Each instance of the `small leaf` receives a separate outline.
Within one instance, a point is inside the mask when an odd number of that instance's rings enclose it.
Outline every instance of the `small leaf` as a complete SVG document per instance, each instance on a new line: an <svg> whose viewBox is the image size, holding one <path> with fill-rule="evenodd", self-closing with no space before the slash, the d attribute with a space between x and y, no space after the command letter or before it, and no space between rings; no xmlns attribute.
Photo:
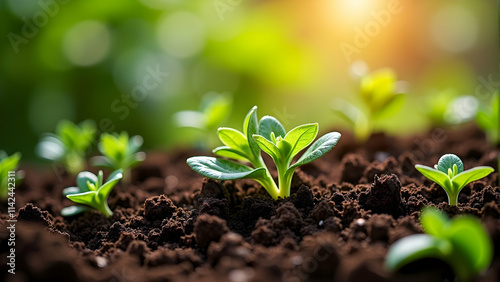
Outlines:
<svg viewBox="0 0 500 282"><path fill-rule="evenodd" d="M274 133L275 138L276 137L281 136L283 139L286 135L286 131L285 130L279 121L275 118L271 116L266 116L262 117L259 123L259 135L260 135L266 138L267 140L272 141L271 133Z"/></svg>
<svg viewBox="0 0 500 282"><path fill-rule="evenodd" d="M108 158L107 158L103 156L94 156L96 157L92 157L90 161L91 161L92 165L96 167L101 167L110 168L110 169L114 166L113 164L109 162Z"/></svg>
<svg viewBox="0 0 500 282"><path fill-rule="evenodd" d="M61 215L64 216L68 217L69 216L73 216L83 212L86 212L92 210L91 208L84 206L74 205L76 206L71 206L63 208L61 211Z"/></svg>
<svg viewBox="0 0 500 282"><path fill-rule="evenodd" d="M81 193L80 189L77 187L68 187L62 190L64 191L62 192L64 196L67 196L68 195Z"/></svg>
<svg viewBox="0 0 500 282"><path fill-rule="evenodd" d="M289 170L294 169L299 166L309 163L319 158L325 154L329 151L336 145L340 138L341 134L337 132L331 132L324 135L314 142L299 159L296 163L289 168Z"/></svg>
<svg viewBox="0 0 500 282"><path fill-rule="evenodd" d="M457 165L458 173L460 173L464 171L464 167L463 163L459 157L453 154L444 154L439 160L437 165L437 169L442 172L446 174L448 173L448 169L452 169L453 172L453 165L455 164Z"/></svg>
<svg viewBox="0 0 500 282"><path fill-rule="evenodd" d="M130 155L131 155L137 152L143 144L144 141L142 137L143 136L137 135L130 137L128 144L129 145L128 148L127 154Z"/></svg>
<svg viewBox="0 0 500 282"><path fill-rule="evenodd" d="M230 128L225 128L223 127L218 129L218 134L219 138L223 144L235 150L237 150L241 152L241 153L245 155L249 155L250 153L250 149L249 147L247 138L240 132L234 129Z"/></svg>
<svg viewBox="0 0 500 282"><path fill-rule="evenodd" d="M440 185L443 189L447 190L451 185L450 179L449 179L447 174L441 171L427 166L421 165L415 165L415 168L422 174L429 179L435 182Z"/></svg>
<svg viewBox="0 0 500 282"><path fill-rule="evenodd" d="M290 158L292 158L301 151L313 142L318 132L318 126L317 122L312 124L307 124L296 127L287 133L283 140L287 141L292 146Z"/></svg>
<svg viewBox="0 0 500 282"><path fill-rule="evenodd" d="M446 230L449 226L450 222L448 217L444 214L436 209L432 207L428 207L423 209L421 214L420 221L423 228L427 234L442 238L446 234Z"/></svg>
<svg viewBox="0 0 500 282"><path fill-rule="evenodd" d="M246 155L243 153L237 150L231 148L227 146L221 146L216 148L212 151L213 153L222 157L230 158L243 161L249 161Z"/></svg>
<svg viewBox="0 0 500 282"><path fill-rule="evenodd" d="M406 94L402 93L398 93L393 96L392 100L386 104L383 108L381 108L378 112L374 113L374 118L381 119L390 117L397 113L403 106L405 101L406 101Z"/></svg>
<svg viewBox="0 0 500 282"><path fill-rule="evenodd" d="M425 234L417 234L405 237L399 240L390 247L386 256L385 268L391 271L396 271L402 267L412 262L422 259L431 257L440 259L445 261L452 251L452 245L447 240Z"/></svg>
<svg viewBox="0 0 500 282"><path fill-rule="evenodd" d="M116 171L115 171L108 177L108 181L98 188L98 193L101 199L107 199L108 196L111 191L118 181L123 178L123 174L121 169Z"/></svg>
<svg viewBox="0 0 500 282"><path fill-rule="evenodd" d="M260 148L260 149L266 153L271 156L276 163L280 161L281 159L281 154L279 148L273 143L264 137L260 135L253 135L252 137L256 142Z"/></svg>
<svg viewBox="0 0 500 282"><path fill-rule="evenodd" d="M250 149L254 157L254 160L257 160L260 156L260 151L259 147L256 142L252 137L254 134L258 134L258 129L257 110L257 106L254 106L248 113L246 117L245 118L243 126L244 134L247 138Z"/></svg>
<svg viewBox="0 0 500 282"><path fill-rule="evenodd" d="M454 247L459 249L459 253L463 258L468 260L468 265L477 273L478 273L486 269L490 264L493 254L493 247L489 236L479 221L471 216L461 216L454 219L447 233L447 236L452 243Z"/></svg>
<svg viewBox="0 0 500 282"><path fill-rule="evenodd" d="M0 172L2 172L6 174L10 171L15 170L21 158L21 154L20 152L16 152L10 156L3 158L0 162ZM0 179L2 176L4 175L0 175Z"/></svg>
<svg viewBox="0 0 500 282"><path fill-rule="evenodd" d="M487 176L495 170L491 167L487 166L480 166L462 172L456 175L456 176L451 179L454 189L457 189L457 191L461 190L464 186L473 181L475 181Z"/></svg>
<svg viewBox="0 0 500 282"><path fill-rule="evenodd" d="M95 191L89 191L85 192L76 194L71 194L66 196L67 198L76 203L83 204L92 205L95 201L96 195L97 197L97 192Z"/></svg>
<svg viewBox="0 0 500 282"><path fill-rule="evenodd" d="M87 181L88 181L92 184L96 185L97 181L97 176L91 172L87 171L83 171L85 172L80 172L77 176L77 180L76 180L78 188L79 188L81 193L89 191L89 186L88 188Z"/></svg>
<svg viewBox="0 0 500 282"><path fill-rule="evenodd" d="M266 172L265 168L253 169L247 166L235 163L227 160L210 157L205 157L191 157L187 159L187 164L195 171L202 175L213 179L224 180L231 180L249 178L262 178Z"/></svg>
<svg viewBox="0 0 500 282"><path fill-rule="evenodd" d="M64 156L66 151L65 146L59 139L52 135L48 135L43 137L41 141L37 144L36 152L40 157L48 160L57 161L61 160Z"/></svg>
<svg viewBox="0 0 500 282"><path fill-rule="evenodd" d="M121 179L123 176L123 169L120 169L113 171L108 177L106 181L107 182Z"/></svg>

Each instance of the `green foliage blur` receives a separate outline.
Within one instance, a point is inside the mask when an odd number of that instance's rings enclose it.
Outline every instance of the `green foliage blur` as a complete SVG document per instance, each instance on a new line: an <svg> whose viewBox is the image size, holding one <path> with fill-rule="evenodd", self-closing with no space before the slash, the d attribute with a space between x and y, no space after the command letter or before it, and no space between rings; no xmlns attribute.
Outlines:
<svg viewBox="0 0 500 282"><path fill-rule="evenodd" d="M0 33L4 39L0 43L0 148L9 153L20 151L26 160L38 160L34 148L42 133L53 131L59 121L65 119L78 123L88 119L96 121L96 133L128 131L144 137L144 150L192 146L192 138L174 121L175 112L197 109L207 92L228 93L232 96L231 112L224 126L237 127L249 107L257 104L262 111L276 116L288 129L309 122L319 122L325 132L332 130L349 130L349 124L331 114L331 101L335 98L349 99L358 93L357 84L353 83L351 67L356 60L364 61L371 69L392 68L410 86L404 108L393 116L378 120L377 128L391 134L409 134L422 131L433 124L425 113L425 97L449 88L460 96L486 94L500 81L498 75L498 6L493 1L397 1L397 8L389 6L387 1L340 0L315 2L299 1L157 0L103 1L40 0L36 1L0 0ZM341 46L351 46L352 53L347 56Z"/></svg>

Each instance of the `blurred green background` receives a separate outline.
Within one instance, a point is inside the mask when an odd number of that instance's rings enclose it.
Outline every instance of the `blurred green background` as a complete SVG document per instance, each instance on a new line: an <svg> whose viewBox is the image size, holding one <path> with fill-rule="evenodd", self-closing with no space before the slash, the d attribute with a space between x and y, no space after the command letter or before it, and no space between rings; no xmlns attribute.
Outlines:
<svg viewBox="0 0 500 282"><path fill-rule="evenodd" d="M401 111L380 123L379 128L391 134L412 134L437 124L426 113L433 101L444 92L452 96L473 95L482 103L500 83L498 76L498 1L435 1L327 0L317 1L281 0L255 1L221 0L172 0L108 1L46 0L34 1L0 0L0 32L4 38L0 41L0 148L10 153L21 151L24 159L37 159L33 151L43 132L53 132L59 119L68 119L77 122L87 119L94 119L101 131L128 131L131 135L140 134L145 138L145 149L170 149L193 144L192 132L176 125L173 118L175 112L198 109L202 98L208 91L232 94L233 106L229 119L223 125L241 129L242 118L253 105L259 105L258 116L269 114L280 118L287 130L306 122L320 122L320 131L343 128L348 126L332 112L332 101L336 96L355 101L360 87L352 74L367 67L371 70L389 67L395 70L399 80L407 81L407 99Z"/></svg>

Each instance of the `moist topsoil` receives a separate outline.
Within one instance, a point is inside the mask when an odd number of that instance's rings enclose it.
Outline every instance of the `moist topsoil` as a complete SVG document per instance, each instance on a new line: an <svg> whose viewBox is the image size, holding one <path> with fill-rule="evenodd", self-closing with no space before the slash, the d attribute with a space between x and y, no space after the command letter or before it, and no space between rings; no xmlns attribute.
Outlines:
<svg viewBox="0 0 500 282"><path fill-rule="evenodd" d="M63 188L75 185L75 177L50 168L39 169L25 165L25 180L16 188L15 259L15 275L8 273L11 247L7 243L10 235L6 202L1 204L0 229L0 280L6 281L314 281L453 281L453 273L446 263L433 259L422 260L409 265L396 274L384 270L384 258L389 246L402 237L423 232L419 222L421 207L435 206L450 215L472 214L482 221L494 244L494 259L489 269L474 281L500 281L500 197L497 162L498 149L488 144L483 133L474 126L455 130L434 129L426 134L407 138L395 138L376 133L364 144L357 144L349 134L344 134L335 148L325 156L296 170L293 181L291 198L272 200L265 190L253 180L219 181L203 178L188 167L185 161L187 157L205 154L197 151L150 152L143 164L133 170L131 184L118 183L107 201L114 212L109 219L95 211L67 218L60 216L61 209L73 203L62 195ZM487 177L467 185L460 194L457 207L448 206L445 191L413 168L416 163L433 166L444 153L453 153L462 158L466 169L481 165L493 166L496 171Z"/></svg>

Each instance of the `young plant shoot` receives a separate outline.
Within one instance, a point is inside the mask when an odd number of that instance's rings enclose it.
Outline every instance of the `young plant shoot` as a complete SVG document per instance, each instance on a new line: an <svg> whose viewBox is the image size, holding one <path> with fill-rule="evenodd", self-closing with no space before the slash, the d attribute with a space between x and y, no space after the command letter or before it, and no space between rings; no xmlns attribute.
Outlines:
<svg viewBox="0 0 500 282"><path fill-rule="evenodd" d="M500 118L499 109L500 105L499 96L500 96L498 92L496 92L491 96L491 101L488 106L484 105L479 106L478 111L476 115L476 121L479 126L486 134L491 144L495 145L500 146Z"/></svg>
<svg viewBox="0 0 500 282"><path fill-rule="evenodd" d="M5 151L1 150L0 153L0 200L3 201L8 198L10 194L14 195L13 192L13 188L9 187L8 180L10 171L15 171L21 158L21 153L17 152L8 157ZM17 178L14 180L19 180L20 178L19 174L16 174Z"/></svg>
<svg viewBox="0 0 500 282"><path fill-rule="evenodd" d="M453 154L445 154L439 159L438 164L434 166L434 168L422 165L415 165L415 168L424 175L424 176L440 185L445 191L448 197L448 203L452 206L457 206L458 196L464 186L471 182L483 178L495 170L491 167L487 166L480 166L464 171L464 167L463 163L459 157Z"/></svg>
<svg viewBox="0 0 500 282"><path fill-rule="evenodd" d="M292 164L293 158L314 141L318 132L318 124L314 123L298 126L287 133L281 124L275 117L265 116L258 123L257 114L257 109L255 105L245 117L243 125L243 132L230 128L223 127L218 129L218 137L224 145L213 150L214 153L220 156L250 163L252 167L224 159L202 156L188 158L187 163L195 171L206 177L220 180L253 179L263 186L273 199L289 197L293 173L297 167L312 162L330 151L337 143L341 135L337 132L331 132L326 134L313 143L297 161ZM262 158L260 149L271 156L278 170L278 186L275 182Z"/></svg>
<svg viewBox="0 0 500 282"><path fill-rule="evenodd" d="M64 189L63 193L66 197L74 202L82 205L69 206L61 210L61 215L66 216L72 216L82 212L88 211L95 209L99 211L107 217L109 217L113 214L107 203L107 199L111 191L118 181L123 178L122 170L120 169L110 174L105 183L103 183L103 172L100 170L97 176L89 171L80 172L77 176L77 187L69 187Z"/></svg>
<svg viewBox="0 0 500 282"><path fill-rule="evenodd" d="M120 169L124 171L124 181L129 184L130 180L130 170L141 163L145 158L145 152L138 152L143 143L143 137L136 135L129 138L127 131L120 134L113 134L103 133L101 136L98 148L103 156L99 156L93 157L91 161L94 166L107 168L112 171Z"/></svg>
<svg viewBox="0 0 500 282"><path fill-rule="evenodd" d="M401 239L393 244L388 251L385 262L385 268L390 271L396 271L408 264L426 258L437 258L447 263L453 270L455 275L460 282L468 281L481 272L487 269L492 259L493 253L493 247L490 239L486 231L478 220L469 215L459 216L451 220L445 215L434 208L429 207L422 210L420 221L423 228L427 234L421 234L411 235Z"/></svg>
<svg viewBox="0 0 500 282"><path fill-rule="evenodd" d="M62 163L70 174L75 175L84 169L85 163L85 158L88 149L94 140L96 130L94 122L90 120L87 120L77 125L68 120L64 120L59 122L56 129L56 134L46 134L38 144L36 150L37 154L42 158Z"/></svg>
<svg viewBox="0 0 500 282"><path fill-rule="evenodd" d="M334 100L333 108L334 112L349 123L353 130L357 141L367 141L374 128L374 121L394 115L402 106L406 97L403 93L399 93L399 87L395 72L391 69L386 68L368 74L361 77L360 86L360 97L362 102L357 106L343 99L338 98Z"/></svg>

